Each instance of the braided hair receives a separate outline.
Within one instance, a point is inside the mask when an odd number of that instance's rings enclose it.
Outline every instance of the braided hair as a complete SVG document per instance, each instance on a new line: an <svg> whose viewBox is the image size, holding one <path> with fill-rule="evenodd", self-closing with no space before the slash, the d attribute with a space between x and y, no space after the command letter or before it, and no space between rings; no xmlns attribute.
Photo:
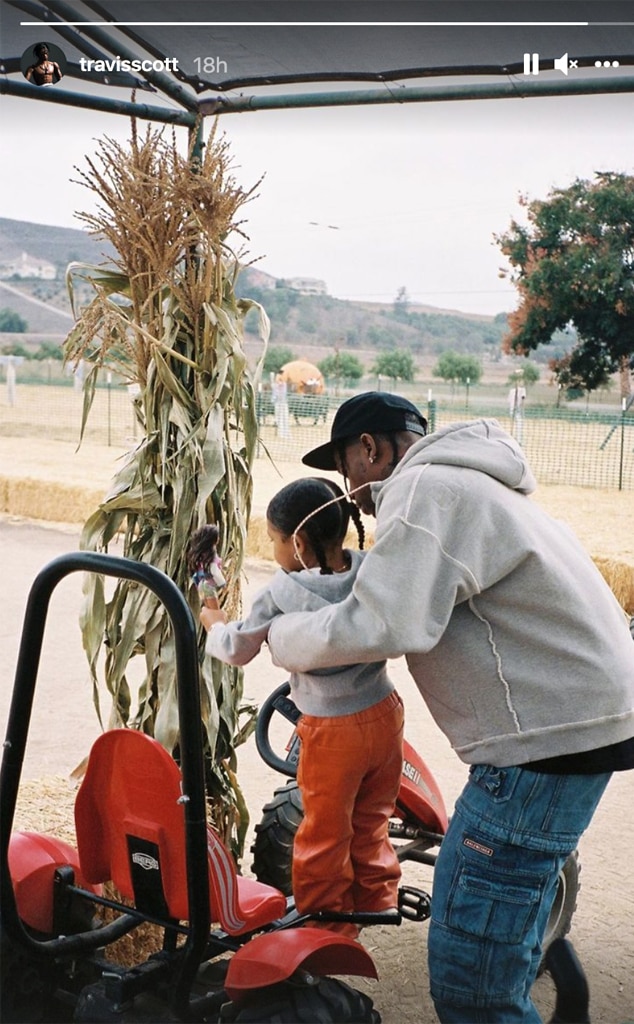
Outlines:
<svg viewBox="0 0 634 1024"><path fill-rule="evenodd" d="M300 531L304 533L319 565L321 574L332 574L333 570L327 563L326 548L337 543L342 543L348 530L350 519L355 523L360 549L364 547L365 533L359 510L347 497L337 484L325 478L309 477L296 480L282 488L269 503L266 516L271 525L287 538Z"/></svg>

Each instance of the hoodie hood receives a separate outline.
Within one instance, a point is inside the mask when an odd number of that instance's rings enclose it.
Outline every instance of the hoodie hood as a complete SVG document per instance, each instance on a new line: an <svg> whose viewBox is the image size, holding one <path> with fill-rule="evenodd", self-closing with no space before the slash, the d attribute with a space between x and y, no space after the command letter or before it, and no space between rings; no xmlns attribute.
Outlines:
<svg viewBox="0 0 634 1024"><path fill-rule="evenodd" d="M350 594L359 567L364 553L354 550L346 549L351 559L350 571L323 576L318 570L304 570L293 572L278 571L271 581L270 590L275 603L283 613L298 611L313 611L331 604L342 601Z"/></svg>
<svg viewBox="0 0 634 1024"><path fill-rule="evenodd" d="M495 419L480 419L472 421L453 423L438 430L414 444L408 451L394 471L392 478L401 471L414 465L445 465L472 469L486 474L513 490L527 495L536 489L536 481L520 446L510 434L503 429ZM384 482L372 486L375 499Z"/></svg>

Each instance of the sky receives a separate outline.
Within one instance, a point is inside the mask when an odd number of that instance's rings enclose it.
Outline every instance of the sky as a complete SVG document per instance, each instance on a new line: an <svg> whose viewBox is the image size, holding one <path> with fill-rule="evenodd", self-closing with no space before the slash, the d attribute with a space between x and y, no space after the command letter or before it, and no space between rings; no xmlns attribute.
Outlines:
<svg viewBox="0 0 634 1024"><path fill-rule="evenodd" d="M634 173L631 132L634 96L623 94L265 111L224 115L220 123L233 152L235 178L247 189L264 175L257 197L245 208L250 258L261 257L256 266L276 277L308 276L324 280L331 296L390 303L403 286L412 302L486 315L509 311L517 305L516 289L498 274L505 263L493 236L524 216L517 197L545 198L549 191L604 170ZM126 139L130 129L126 118L13 97L0 97L5 151L13 155L0 161L0 216L62 226L81 227L73 213L91 207L91 194L71 180L103 135ZM185 143L186 129L177 129Z"/></svg>

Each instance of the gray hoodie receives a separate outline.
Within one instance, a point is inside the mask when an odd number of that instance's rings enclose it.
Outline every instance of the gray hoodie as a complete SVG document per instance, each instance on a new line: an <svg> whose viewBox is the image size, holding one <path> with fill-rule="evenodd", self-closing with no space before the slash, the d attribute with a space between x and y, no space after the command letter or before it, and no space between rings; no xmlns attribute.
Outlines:
<svg viewBox="0 0 634 1024"><path fill-rule="evenodd" d="M298 613L275 620L268 637L273 661L294 671L406 655L410 671L439 726L464 762L506 766L599 748L634 736L634 648L623 611L595 566L568 527L552 518L527 496L536 484L519 445L492 419L451 425L413 444L387 481L372 485L376 508L376 539L359 572L351 594L341 603L307 615Z"/></svg>
<svg viewBox="0 0 634 1024"><path fill-rule="evenodd" d="M266 640L272 620L284 613L299 610L311 613L349 596L364 553L350 550L351 566L347 572L323 576L317 569L288 573L281 570L276 573L270 584L258 592L245 621L214 625L209 632L206 644L206 653L232 665L245 665L256 655ZM302 713L323 717L336 717L359 712L383 700L394 688L387 675L385 659L370 663L366 658L363 663L306 672L293 672L290 677L291 696Z"/></svg>

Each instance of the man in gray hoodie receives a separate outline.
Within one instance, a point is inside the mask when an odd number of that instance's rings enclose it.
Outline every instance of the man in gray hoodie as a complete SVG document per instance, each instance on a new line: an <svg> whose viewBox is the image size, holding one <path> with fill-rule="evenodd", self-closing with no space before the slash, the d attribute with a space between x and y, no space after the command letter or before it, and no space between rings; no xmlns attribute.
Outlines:
<svg viewBox="0 0 634 1024"><path fill-rule="evenodd" d="M571 531L527 497L536 485L521 448L493 419L458 423L425 437L426 422L414 405L399 396L372 392L356 396L341 405L333 422L330 441L303 457L306 465L342 473L361 511L376 516L375 540L346 599L316 612L287 614L275 620L268 635L274 663L297 672L405 655L412 675L437 723L471 773L458 801L436 863L428 948L431 993L441 1022L540 1022L529 993L541 958L541 943L561 868L588 825L613 771L634 767L634 648L624 614L606 583Z"/></svg>

